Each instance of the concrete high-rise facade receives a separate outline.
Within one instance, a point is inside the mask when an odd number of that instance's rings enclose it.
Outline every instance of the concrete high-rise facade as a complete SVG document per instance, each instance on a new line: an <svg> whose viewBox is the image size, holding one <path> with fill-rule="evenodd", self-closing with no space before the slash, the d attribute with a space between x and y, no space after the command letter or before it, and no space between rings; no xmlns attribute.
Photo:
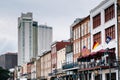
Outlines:
<svg viewBox="0 0 120 80"><path fill-rule="evenodd" d="M18 65L20 65L24 63L29 62L31 58L35 57L35 53L37 52L35 52L37 48L35 48L37 44L36 42L36 38L37 39L35 35L37 34L37 22L33 21L33 19L32 12L31 14L30 12L25 14L23 13L22 12L21 17L18 18L18 57L19 55L18 60ZM34 49L33 47L34 45Z"/></svg>
<svg viewBox="0 0 120 80"><path fill-rule="evenodd" d="M38 26L38 22L34 21L33 22L33 18L32 13L28 12L29 13L24 14L26 13L22 13L21 15L22 16L18 18L18 57L19 55L18 60L18 65L21 65L25 63L29 62L34 58L35 58L40 55L43 53L41 52L43 52L50 49L50 45L52 41L52 27L47 27L46 25L42 25Z"/></svg>
<svg viewBox="0 0 120 80"><path fill-rule="evenodd" d="M43 55L41 54L47 50L48 52L51 48L52 38L53 35L52 34L52 27L50 27L46 25L39 25L38 30L38 56Z"/></svg>

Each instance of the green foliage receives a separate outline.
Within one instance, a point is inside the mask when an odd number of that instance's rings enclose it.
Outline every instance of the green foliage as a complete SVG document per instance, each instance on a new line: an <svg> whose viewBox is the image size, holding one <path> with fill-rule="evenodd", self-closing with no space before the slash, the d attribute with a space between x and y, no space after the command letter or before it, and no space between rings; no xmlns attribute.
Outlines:
<svg viewBox="0 0 120 80"><path fill-rule="evenodd" d="M0 80L7 80L10 76L10 72L9 71L4 69L1 67L0 68Z"/></svg>

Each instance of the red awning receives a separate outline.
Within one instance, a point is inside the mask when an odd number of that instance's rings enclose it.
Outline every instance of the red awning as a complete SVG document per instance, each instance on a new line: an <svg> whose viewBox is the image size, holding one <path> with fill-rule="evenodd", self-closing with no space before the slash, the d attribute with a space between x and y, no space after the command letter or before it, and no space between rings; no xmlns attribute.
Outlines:
<svg viewBox="0 0 120 80"><path fill-rule="evenodd" d="M91 52L90 54L82 56L79 58L78 57L78 61L82 61L89 60L94 58L98 58L104 55L105 52L111 53L115 53L113 51L104 49L102 49L96 52Z"/></svg>

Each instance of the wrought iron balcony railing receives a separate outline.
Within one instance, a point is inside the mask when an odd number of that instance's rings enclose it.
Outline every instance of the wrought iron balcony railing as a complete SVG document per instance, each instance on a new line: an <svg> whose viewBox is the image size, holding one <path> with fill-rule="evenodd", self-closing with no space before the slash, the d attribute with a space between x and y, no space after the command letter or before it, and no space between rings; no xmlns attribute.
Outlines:
<svg viewBox="0 0 120 80"><path fill-rule="evenodd" d="M104 60L99 60L98 62L94 61L95 62L84 62L80 64L79 65L79 69L80 69L93 68L99 66L117 66L117 63L116 62L112 62L112 60L109 64L109 62L105 62Z"/></svg>
<svg viewBox="0 0 120 80"><path fill-rule="evenodd" d="M65 63L62 65L62 69L67 69L74 68L79 66L78 63L79 62L67 62L69 63Z"/></svg>

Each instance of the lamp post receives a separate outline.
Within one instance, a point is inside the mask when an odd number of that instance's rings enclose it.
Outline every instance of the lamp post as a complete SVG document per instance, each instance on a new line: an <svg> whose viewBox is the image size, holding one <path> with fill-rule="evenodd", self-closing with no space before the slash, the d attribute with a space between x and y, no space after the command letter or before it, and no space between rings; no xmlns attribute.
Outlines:
<svg viewBox="0 0 120 80"><path fill-rule="evenodd" d="M111 80L111 64L110 53L108 52L109 50L109 48L106 49L106 54L108 55L108 59L109 69L109 80Z"/></svg>
<svg viewBox="0 0 120 80"><path fill-rule="evenodd" d="M111 80L111 61L110 56L108 56L108 60L109 66L109 80Z"/></svg>

